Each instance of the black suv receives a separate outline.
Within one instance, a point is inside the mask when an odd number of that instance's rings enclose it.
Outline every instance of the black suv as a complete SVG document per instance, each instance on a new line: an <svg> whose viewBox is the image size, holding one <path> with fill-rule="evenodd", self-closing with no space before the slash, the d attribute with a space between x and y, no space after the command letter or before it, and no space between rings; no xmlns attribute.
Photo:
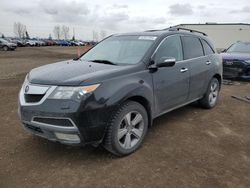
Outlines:
<svg viewBox="0 0 250 188"><path fill-rule="evenodd" d="M212 108L216 105L222 78L222 59L216 54L213 46L205 34L179 28L170 28L163 30L114 35L107 38L88 51L79 58L48 65L33 69L26 77L19 95L19 112L24 128L34 134L50 140L72 145L92 144L96 146L101 144L109 151L118 156L128 155L138 149L144 139L148 129L152 125L153 119L165 113L198 100L200 105L206 108Z"/></svg>

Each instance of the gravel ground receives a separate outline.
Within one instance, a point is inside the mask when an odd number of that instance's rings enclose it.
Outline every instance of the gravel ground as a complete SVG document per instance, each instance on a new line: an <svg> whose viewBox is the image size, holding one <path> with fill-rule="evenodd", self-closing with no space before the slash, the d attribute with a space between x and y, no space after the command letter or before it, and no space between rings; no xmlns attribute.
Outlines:
<svg viewBox="0 0 250 188"><path fill-rule="evenodd" d="M0 187L110 187L206 187L210 188L223 187L250 187L250 104L231 98L231 95L245 96L250 94L250 83L238 83L234 85L223 85L218 106L211 110L206 110L190 105L161 116L154 121L154 126L149 131L142 147L135 154L122 158L116 158L101 148L85 147L70 147L48 141L31 135L23 130L17 117L17 95L26 73L31 69L41 65L75 57L77 53L77 49L73 47L39 47L35 48L20 48L12 52L0 52L0 115ZM82 46L81 51L86 50Z"/></svg>

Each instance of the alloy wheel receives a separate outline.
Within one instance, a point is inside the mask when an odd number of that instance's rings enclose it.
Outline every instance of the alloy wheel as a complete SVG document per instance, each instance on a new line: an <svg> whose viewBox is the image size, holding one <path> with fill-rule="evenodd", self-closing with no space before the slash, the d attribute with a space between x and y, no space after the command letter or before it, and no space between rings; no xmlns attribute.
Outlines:
<svg viewBox="0 0 250 188"><path fill-rule="evenodd" d="M128 113L122 118L122 120L119 126L117 135L118 141L120 145L123 149L130 149L132 148L139 142L143 135L144 127L144 121L142 116L139 112L135 111L133 111Z"/></svg>
<svg viewBox="0 0 250 188"><path fill-rule="evenodd" d="M210 105L212 106L216 103L218 95L219 90L218 83L214 81L214 83L213 81L210 88L209 101Z"/></svg>

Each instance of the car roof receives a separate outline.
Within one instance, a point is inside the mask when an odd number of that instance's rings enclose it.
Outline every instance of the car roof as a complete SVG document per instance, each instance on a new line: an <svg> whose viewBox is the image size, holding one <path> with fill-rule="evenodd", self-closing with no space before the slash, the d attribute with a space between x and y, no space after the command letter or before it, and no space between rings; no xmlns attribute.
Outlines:
<svg viewBox="0 0 250 188"><path fill-rule="evenodd" d="M210 42L210 41L205 33L198 31L184 28L176 27L172 27L168 28L160 30L149 30L141 32L136 32L126 33L116 34L113 36L152 36L161 37L165 37L169 35L178 34L185 35L196 36L205 39L205 40Z"/></svg>
<svg viewBox="0 0 250 188"><path fill-rule="evenodd" d="M170 35L178 34L183 35L195 36L200 38L204 40L209 43L209 44L214 50L214 47L213 42L206 36L208 35L204 33L196 30L187 29L185 28L175 27L172 27L168 28L160 30L149 30L141 32L124 33L118 34L113 35L116 36L155 36L158 38L164 38Z"/></svg>

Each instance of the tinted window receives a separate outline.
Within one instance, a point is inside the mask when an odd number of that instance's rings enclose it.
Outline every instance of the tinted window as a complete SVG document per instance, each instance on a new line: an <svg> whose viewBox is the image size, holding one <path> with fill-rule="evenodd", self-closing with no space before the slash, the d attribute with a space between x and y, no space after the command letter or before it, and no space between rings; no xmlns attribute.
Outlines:
<svg viewBox="0 0 250 188"><path fill-rule="evenodd" d="M181 41L179 36L171 36L167 38L166 38L159 47L155 55L155 59L156 61L163 57L171 57L176 59L176 61L178 61L183 60L182 47Z"/></svg>
<svg viewBox="0 0 250 188"><path fill-rule="evenodd" d="M203 56L203 49L200 41L197 37L189 36L184 36L183 38L182 36L184 51L184 59L189 59Z"/></svg>
<svg viewBox="0 0 250 188"><path fill-rule="evenodd" d="M202 44L204 49L205 55L209 55L214 53L213 49L210 47L210 46L206 41L202 39L201 42L202 40Z"/></svg>

